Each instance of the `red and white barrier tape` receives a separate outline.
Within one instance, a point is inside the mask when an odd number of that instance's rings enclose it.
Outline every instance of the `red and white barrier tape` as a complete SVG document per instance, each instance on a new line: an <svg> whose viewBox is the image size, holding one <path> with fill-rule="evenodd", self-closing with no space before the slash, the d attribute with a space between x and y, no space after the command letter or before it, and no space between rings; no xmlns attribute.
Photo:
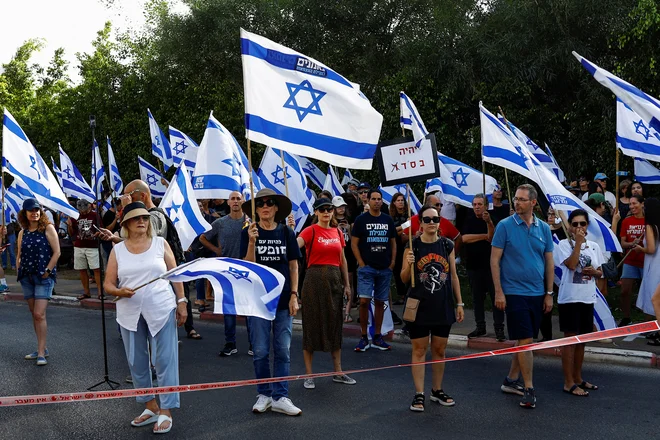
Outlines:
<svg viewBox="0 0 660 440"><path fill-rule="evenodd" d="M335 376L336 372L320 373L261 379L253 379L174 386L95 392L63 393L53 394L0 397L0 407L20 406L112 399L161 394L176 392L187 392L240 387L260 384ZM477 353L452 357L441 360L401 364L345 371L344 374L354 374L378 371L411 366L460 361L470 359L483 358L564 346L595 341L608 338L614 338L660 330L660 326L657 321L652 321L619 328L548 341Z"/></svg>

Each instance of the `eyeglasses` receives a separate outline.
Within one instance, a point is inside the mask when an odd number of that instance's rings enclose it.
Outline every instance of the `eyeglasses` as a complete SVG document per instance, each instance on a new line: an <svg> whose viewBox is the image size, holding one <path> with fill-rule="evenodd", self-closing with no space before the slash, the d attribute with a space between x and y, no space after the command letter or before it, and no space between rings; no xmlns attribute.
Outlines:
<svg viewBox="0 0 660 440"><path fill-rule="evenodd" d="M587 226L587 222L585 221L582 221L578 222L573 222L572 221L571 226L575 228L576 227L585 227Z"/></svg>
<svg viewBox="0 0 660 440"><path fill-rule="evenodd" d="M531 200L529 199L514 197L513 199L514 203L517 202L523 203L528 202Z"/></svg>
<svg viewBox="0 0 660 440"><path fill-rule="evenodd" d="M271 199L258 199L260 200L256 200L255 204L257 208L262 208L265 206L264 205L268 207L276 206L277 204L275 200Z"/></svg>
<svg viewBox="0 0 660 440"><path fill-rule="evenodd" d="M430 216L424 216L422 219L425 224L435 223L439 223L440 221L440 217L438 216L428 217Z"/></svg>
<svg viewBox="0 0 660 440"><path fill-rule="evenodd" d="M369 192L369 190L362 190L358 191L358 194L365 194Z"/></svg>
<svg viewBox="0 0 660 440"><path fill-rule="evenodd" d="M443 204L441 203L436 203L434 206L438 208L442 208Z"/></svg>
<svg viewBox="0 0 660 440"><path fill-rule="evenodd" d="M333 212L334 208L329 206L322 206L316 209L320 213L328 213Z"/></svg>
<svg viewBox="0 0 660 440"><path fill-rule="evenodd" d="M134 189L134 190L124 195L130 196L135 193L137 192L141 192L141 190L139 189Z"/></svg>

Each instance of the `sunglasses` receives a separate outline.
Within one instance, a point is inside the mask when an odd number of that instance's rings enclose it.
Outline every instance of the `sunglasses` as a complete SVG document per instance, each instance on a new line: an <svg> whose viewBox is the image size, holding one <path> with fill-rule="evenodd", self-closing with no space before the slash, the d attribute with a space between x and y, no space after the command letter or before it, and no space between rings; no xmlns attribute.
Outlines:
<svg viewBox="0 0 660 440"><path fill-rule="evenodd" d="M320 213L328 213L333 212L334 208L329 206L324 206L317 208L317 210Z"/></svg>
<svg viewBox="0 0 660 440"><path fill-rule="evenodd" d="M442 208L443 204L441 203L436 203L434 206L437 208Z"/></svg>
<svg viewBox="0 0 660 440"><path fill-rule="evenodd" d="M587 226L587 222L585 221L582 221L578 222L573 222L571 223L572 227L585 227Z"/></svg>
<svg viewBox="0 0 660 440"><path fill-rule="evenodd" d="M436 224L440 222L440 217L438 216L428 217L430 216L424 216L422 219L425 224L436 223Z"/></svg>
<svg viewBox="0 0 660 440"><path fill-rule="evenodd" d="M277 203L272 199L258 199L260 200L256 200L255 204L257 208L263 208L264 206L271 207L277 205Z"/></svg>
<svg viewBox="0 0 660 440"><path fill-rule="evenodd" d="M358 194L365 194L369 192L369 190L362 190L358 191Z"/></svg>
<svg viewBox="0 0 660 440"><path fill-rule="evenodd" d="M150 216L148 215L144 215L142 216L137 216L133 218L136 220L140 220L145 222L150 220Z"/></svg>

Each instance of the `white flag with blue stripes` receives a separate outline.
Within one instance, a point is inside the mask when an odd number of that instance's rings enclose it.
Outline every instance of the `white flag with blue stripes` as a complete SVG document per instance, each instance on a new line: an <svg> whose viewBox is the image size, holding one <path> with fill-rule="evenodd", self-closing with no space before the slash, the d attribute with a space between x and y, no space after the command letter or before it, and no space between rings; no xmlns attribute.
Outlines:
<svg viewBox="0 0 660 440"><path fill-rule="evenodd" d="M29 189L25 186L16 178L5 192L5 223L8 223L12 221L11 217L13 214L14 219L18 219L18 213L22 208L23 201L28 198L35 198L34 194L31 193Z"/></svg>
<svg viewBox="0 0 660 440"><path fill-rule="evenodd" d="M60 145L59 145L60 163L62 175L63 190L66 195L74 198L87 200L88 202L92 203L96 200L94 192L72 161Z"/></svg>
<svg viewBox="0 0 660 440"><path fill-rule="evenodd" d="M163 209L167 214L176 228L183 250L188 249L197 236L211 229L211 225L206 221L200 210L189 178L189 174L184 162L177 170L167 190L160 203L159 208Z"/></svg>
<svg viewBox="0 0 660 440"><path fill-rule="evenodd" d="M307 157L315 158L336 166L357 169L370 169L378 142L383 118L372 106L356 85L320 62L260 36L241 29L241 49L243 68L246 137L257 142Z"/></svg>
<svg viewBox="0 0 660 440"><path fill-rule="evenodd" d="M410 98L402 91L400 93L400 123L401 127L412 131L415 142L425 138L429 134L416 107Z"/></svg>
<svg viewBox="0 0 660 440"><path fill-rule="evenodd" d="M352 180L354 179L354 178L350 170L351 169L346 168L345 171L341 181L341 185L343 186L347 184Z"/></svg>
<svg viewBox="0 0 660 440"><path fill-rule="evenodd" d="M148 113L150 133L152 148L152 154L161 160L166 172L173 164L172 152L170 144L167 138L157 123L149 109L147 109Z"/></svg>
<svg viewBox="0 0 660 440"><path fill-rule="evenodd" d="M635 180L647 184L660 184L660 170L653 165L648 160L644 159L635 158L634 165Z"/></svg>
<svg viewBox="0 0 660 440"><path fill-rule="evenodd" d="M78 210L71 206L53 174L48 168L40 155L9 111L5 109L3 120L2 153L2 169L18 179L34 194L39 203L55 211L62 212L76 219L79 215Z"/></svg>
<svg viewBox="0 0 660 440"><path fill-rule="evenodd" d="M62 181L62 173L60 169L55 162L53 157L51 155L51 160L53 171L61 187L63 186Z"/></svg>
<svg viewBox="0 0 660 440"><path fill-rule="evenodd" d="M216 257L217 258L201 258L168 272L162 279L177 282L185 282L203 278L209 280L214 291L215 300L214 309L214 314L237 315L257 317L272 321L275 317L279 300L285 281L284 276L274 269L255 263L236 259Z"/></svg>
<svg viewBox="0 0 660 440"><path fill-rule="evenodd" d="M381 189L383 202L391 206L393 196L397 193L403 194L407 202L408 200L407 185L403 184L391 186L385 187L379 186L380 191ZM414 193L411 188L410 193L410 207L413 214L417 214L421 208L422 204Z"/></svg>
<svg viewBox="0 0 660 440"><path fill-rule="evenodd" d="M185 163L189 171L193 171L197 161L197 157L199 149L199 145L186 134L179 130L169 125L170 147L171 145L173 163L175 167L179 167L182 162Z"/></svg>
<svg viewBox="0 0 660 440"><path fill-rule="evenodd" d="M328 166L328 172L325 178L324 184L322 189L331 193L334 197L340 195L345 192L339 180L336 175L332 166Z"/></svg>
<svg viewBox="0 0 660 440"><path fill-rule="evenodd" d="M289 195L292 205L292 211L296 225L295 231L299 232L308 216L313 213L313 206L314 196L312 192L308 187L304 172L298 158L288 152L282 151L284 157L285 167L286 171L282 169L282 159L280 155L280 150L268 146L262 158L258 172L258 176L264 187L270 188L277 193L282 195L286 195L286 190L284 180L284 172L286 172Z"/></svg>
<svg viewBox="0 0 660 440"><path fill-rule="evenodd" d="M105 170L101 156L99 146L95 138L93 142L92 159L92 169L91 188L95 195L97 200L101 200L103 193L103 184L106 177Z"/></svg>
<svg viewBox="0 0 660 440"><path fill-rule="evenodd" d="M310 159L303 157L299 157L299 161L302 165L304 172L311 182L315 184L319 189L323 189L324 184L326 176Z"/></svg>
<svg viewBox="0 0 660 440"><path fill-rule="evenodd" d="M441 192L445 200L452 202L456 204L472 208L472 201L477 194L483 193L483 173L459 161L438 152L438 157L440 173L440 177L428 180L426 186L426 193L437 191ZM486 174L486 196L489 201L492 201L492 194L498 182L492 177Z"/></svg>
<svg viewBox="0 0 660 440"><path fill-rule="evenodd" d="M168 186L161 181L165 180L159 170L138 155L138 159L140 175L140 179L148 185L152 196L159 198L164 196Z"/></svg>
<svg viewBox="0 0 660 440"><path fill-rule="evenodd" d="M547 167L554 173L560 182L565 182L566 179L563 171L560 167L554 156L551 151L549 146L545 142L545 148L548 155L552 161L552 165L548 165Z"/></svg>
<svg viewBox="0 0 660 440"><path fill-rule="evenodd" d="M111 145L110 139L108 136L107 138L108 156L109 174L111 189L114 194L121 194L123 187L123 182L120 176L118 168L113 152Z"/></svg>
<svg viewBox="0 0 660 440"><path fill-rule="evenodd" d="M657 99L645 93L631 84L592 63L575 52L573 54L588 72L600 83L609 89L622 101L626 104L645 121L657 131L660 131L660 101Z"/></svg>
<svg viewBox="0 0 660 440"><path fill-rule="evenodd" d="M617 131L616 138L617 146L624 155L660 162L660 130L653 127L619 99L617 99Z"/></svg>

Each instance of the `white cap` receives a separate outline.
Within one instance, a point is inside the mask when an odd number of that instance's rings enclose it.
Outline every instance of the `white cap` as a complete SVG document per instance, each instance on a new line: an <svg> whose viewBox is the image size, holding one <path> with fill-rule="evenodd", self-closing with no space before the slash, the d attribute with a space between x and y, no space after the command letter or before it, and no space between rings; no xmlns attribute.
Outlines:
<svg viewBox="0 0 660 440"><path fill-rule="evenodd" d="M341 196L336 196L332 199L332 203L334 207L348 206L347 205L347 204Z"/></svg>

